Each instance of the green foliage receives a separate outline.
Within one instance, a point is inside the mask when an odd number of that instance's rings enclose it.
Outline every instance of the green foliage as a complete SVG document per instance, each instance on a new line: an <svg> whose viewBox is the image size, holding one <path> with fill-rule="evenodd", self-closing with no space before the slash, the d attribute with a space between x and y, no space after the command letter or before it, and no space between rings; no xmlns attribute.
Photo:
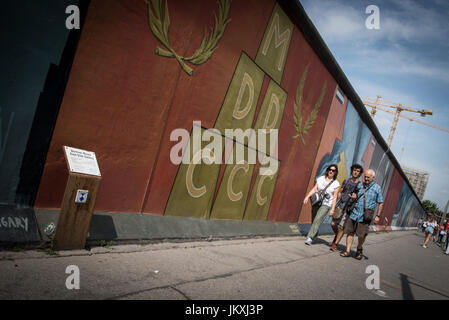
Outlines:
<svg viewBox="0 0 449 320"><path fill-rule="evenodd" d="M439 214L437 213L441 211L439 209L437 205L437 204L429 200L424 200L422 203L425 210L428 213Z"/></svg>
<svg viewBox="0 0 449 320"><path fill-rule="evenodd" d="M45 250L44 248L44 252L49 255L55 256L59 255L59 253L50 248L46 248Z"/></svg>
<svg viewBox="0 0 449 320"><path fill-rule="evenodd" d="M327 83L325 82L322 89L320 96L317 101L311 113L306 121L302 127L302 105L303 91L308 70L309 66L307 64L303 73L298 86L296 93L296 97L294 107L294 118L295 128L297 132L297 135L293 136L292 139L296 139L300 137L304 145L306 144L304 138L313 125L317 117L318 112L321 106L326 90Z"/></svg>
<svg viewBox="0 0 449 320"><path fill-rule="evenodd" d="M437 204L429 200L426 200L422 201L423 206L426 213L434 214L436 217L438 222L440 220L443 215L443 211L440 210Z"/></svg>
<svg viewBox="0 0 449 320"><path fill-rule="evenodd" d="M112 246L114 245L114 241L110 240L112 241L100 240L99 245L102 247L107 247L107 248Z"/></svg>

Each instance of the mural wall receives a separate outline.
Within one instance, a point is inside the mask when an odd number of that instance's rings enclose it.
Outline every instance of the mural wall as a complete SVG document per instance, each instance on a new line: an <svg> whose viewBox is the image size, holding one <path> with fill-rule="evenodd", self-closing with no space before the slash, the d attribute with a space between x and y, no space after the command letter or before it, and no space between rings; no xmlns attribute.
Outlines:
<svg viewBox="0 0 449 320"><path fill-rule="evenodd" d="M103 178L95 210L113 212L141 212L147 214L221 220L259 220L311 223L310 205L301 205L305 195L330 163L339 164L339 182L350 175L350 167L354 162L376 170L376 182L380 184L388 204L383 213L386 226L412 226L422 212L420 204L374 138L372 132L359 116L359 112L341 91L337 83L298 28L278 3L272 0L195 0L190 2L171 0L154 0L146 2L138 0L92 0L90 6L55 128L35 203L35 208L59 208L67 178L62 146L66 145L96 152Z"/></svg>
<svg viewBox="0 0 449 320"><path fill-rule="evenodd" d="M79 5L79 0L71 1L66 0L46 3L44 9L41 3L19 0L2 3L2 29L7 31L2 34L2 48L0 56L2 75L0 79L0 85L2 92L0 96L0 205L11 206L30 206L34 202L35 190L30 193L29 187L38 185L42 171L49 142L50 135L46 136L47 132L52 130L54 119L48 116L54 110L60 108L55 101L62 90L65 68L64 53L68 40L70 31L64 27L65 19L65 9L69 4ZM43 152L43 158L38 157ZM38 126L44 124L45 128ZM57 84L52 84L55 79Z"/></svg>

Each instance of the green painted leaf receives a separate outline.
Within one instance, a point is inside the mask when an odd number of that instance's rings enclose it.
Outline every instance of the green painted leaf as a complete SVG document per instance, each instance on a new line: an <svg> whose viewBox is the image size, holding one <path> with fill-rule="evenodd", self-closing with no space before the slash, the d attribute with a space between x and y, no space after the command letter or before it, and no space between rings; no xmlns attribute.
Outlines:
<svg viewBox="0 0 449 320"><path fill-rule="evenodd" d="M309 65L307 65L302 74L296 93L296 97L294 107L295 125L297 133L301 133L302 119L302 103L303 89L304 87Z"/></svg>
<svg viewBox="0 0 449 320"><path fill-rule="evenodd" d="M170 21L168 8L168 4L167 0L165 2L164 19L163 27L164 29L164 34L168 35L169 27L170 25ZM167 40L168 38L168 36L167 35Z"/></svg>

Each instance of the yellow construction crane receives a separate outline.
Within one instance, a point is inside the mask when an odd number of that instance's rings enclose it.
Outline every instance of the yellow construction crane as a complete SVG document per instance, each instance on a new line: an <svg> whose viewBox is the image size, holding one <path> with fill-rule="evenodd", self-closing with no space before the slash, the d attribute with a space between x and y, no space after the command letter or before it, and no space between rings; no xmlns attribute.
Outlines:
<svg viewBox="0 0 449 320"><path fill-rule="evenodd" d="M388 147L392 147L391 146L397 126L398 125L399 117L403 117L411 121L414 121L434 128L449 132L449 130L421 121L401 114L402 111L405 111L419 113L423 117L427 115L433 115L432 110L426 110L424 109L420 110L405 106L399 103L392 103L384 101L380 102L381 96L377 94L377 98L374 100L370 98L361 98L365 106L372 108L371 115L373 119L378 109L384 111L394 114L394 118L393 122L388 138L387 143ZM397 111L392 111L383 107L392 108Z"/></svg>

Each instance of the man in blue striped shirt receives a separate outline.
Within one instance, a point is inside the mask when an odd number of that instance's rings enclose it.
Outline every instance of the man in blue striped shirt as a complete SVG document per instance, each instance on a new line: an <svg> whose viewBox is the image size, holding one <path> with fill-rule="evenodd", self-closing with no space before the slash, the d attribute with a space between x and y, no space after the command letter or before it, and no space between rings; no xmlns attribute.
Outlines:
<svg viewBox="0 0 449 320"><path fill-rule="evenodd" d="M382 210L384 201L381 188L378 184L373 181L375 176L374 170L370 169L364 173L364 182L359 184L357 191L350 196L355 200L357 200L356 204L349 217L345 225L345 232L347 235L347 244L346 251L341 253L341 257L349 257L355 233L358 237L358 242L356 254L356 259L361 260L363 256L363 249L362 247L369 229L369 226L374 217L374 223L377 224ZM374 212L378 204L377 214Z"/></svg>

